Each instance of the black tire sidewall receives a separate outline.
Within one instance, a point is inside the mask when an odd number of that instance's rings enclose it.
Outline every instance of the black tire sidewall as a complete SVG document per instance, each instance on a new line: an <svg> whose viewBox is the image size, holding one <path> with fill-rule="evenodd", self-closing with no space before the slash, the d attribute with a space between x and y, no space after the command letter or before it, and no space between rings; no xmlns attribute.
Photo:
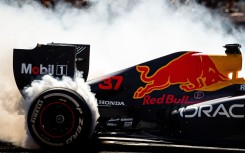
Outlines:
<svg viewBox="0 0 245 153"><path fill-rule="evenodd" d="M92 134L93 130L92 116L91 110L84 98L74 91L64 88L53 88L55 89L50 89L43 92L38 96L34 99L28 111L27 118L27 123L29 131L32 136L41 146L48 147L52 148L73 146L81 143L85 143L89 138ZM46 106L56 102L63 103L71 109L74 115L74 126L70 130L70 132L61 137L57 138L51 137L44 132L41 127L40 123L41 117L41 113Z"/></svg>

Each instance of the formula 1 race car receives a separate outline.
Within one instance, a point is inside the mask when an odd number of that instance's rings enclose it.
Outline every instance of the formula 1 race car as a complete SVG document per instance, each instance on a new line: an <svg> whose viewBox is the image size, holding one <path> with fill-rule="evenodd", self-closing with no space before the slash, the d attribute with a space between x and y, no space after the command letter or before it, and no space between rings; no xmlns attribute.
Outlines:
<svg viewBox="0 0 245 153"><path fill-rule="evenodd" d="M30 107L27 114L27 125L30 133L34 139L40 146L53 148L68 147L75 145L83 144L93 138L107 136L162 140L166 142L176 143L206 145L245 146L245 82L244 78L239 78L238 72L242 70L242 55L240 50L241 44L228 44L224 46L226 50L224 55L208 55L200 52L186 51L180 51L127 68L115 72L92 80L87 80L89 71L90 45L86 44L75 44L51 43L49 44L39 44L33 49L14 49L13 58L13 63L14 75L18 89L26 100L26 96L24 90L31 86L32 82L38 80L42 80L43 76L50 75L56 79L60 79L65 76L70 78L74 78L77 71L83 72L84 83L90 86L90 92L94 94L96 101L97 110L91 107L92 105L89 100L78 92L72 89L64 87L59 87L49 88L41 92L32 99Z"/></svg>

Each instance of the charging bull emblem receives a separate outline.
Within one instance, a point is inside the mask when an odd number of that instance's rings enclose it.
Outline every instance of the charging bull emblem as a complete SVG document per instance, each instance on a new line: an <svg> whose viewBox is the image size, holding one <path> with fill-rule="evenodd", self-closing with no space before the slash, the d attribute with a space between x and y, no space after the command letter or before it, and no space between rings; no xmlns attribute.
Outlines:
<svg viewBox="0 0 245 153"><path fill-rule="evenodd" d="M162 90L169 87L169 86L179 84L179 88L184 91L189 92L195 90L201 90L219 82L230 80L228 76L221 73L216 67L214 63L209 56L205 55L193 55L198 52L188 52L173 60L166 65L160 68L153 74L149 76L150 68L147 66L137 66L136 69L140 74L140 79L147 85L138 88L135 92L133 97L134 99L141 98L155 90Z"/></svg>

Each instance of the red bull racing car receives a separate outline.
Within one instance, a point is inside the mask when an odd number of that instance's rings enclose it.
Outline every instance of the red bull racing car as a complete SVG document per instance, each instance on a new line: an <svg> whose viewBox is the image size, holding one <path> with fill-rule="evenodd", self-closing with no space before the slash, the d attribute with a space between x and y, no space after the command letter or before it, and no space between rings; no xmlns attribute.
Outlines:
<svg viewBox="0 0 245 153"><path fill-rule="evenodd" d="M33 49L14 49L13 60L13 67L16 83L23 97L26 98L23 92L34 80L41 80L44 75L51 75L58 79L64 76L74 78L76 71L83 71L82 77L89 86L95 95L99 117L95 118L95 114L86 98L70 88L50 88L43 91L33 99L27 114L27 120L28 130L34 139L40 146L53 148L68 147L75 145L83 144L94 138L109 136L148 139L181 144L216 145L234 146L245 147L245 82L244 78L239 78L238 73L242 68L242 55L240 49L240 44L228 44L224 46L226 50L224 55L208 55L200 52L186 51L177 52L161 57L91 80L87 80L89 69L90 45L84 44L71 44L52 43L48 44L39 44Z"/></svg>

